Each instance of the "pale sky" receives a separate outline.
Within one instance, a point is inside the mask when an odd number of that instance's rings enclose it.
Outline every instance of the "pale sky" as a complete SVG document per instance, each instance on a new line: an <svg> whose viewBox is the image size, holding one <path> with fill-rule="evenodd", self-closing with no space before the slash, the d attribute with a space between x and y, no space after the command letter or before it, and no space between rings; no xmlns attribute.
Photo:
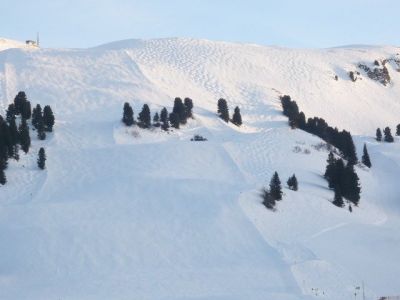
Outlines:
<svg viewBox="0 0 400 300"><path fill-rule="evenodd" d="M73 47L78 48L89 47L123 39L142 38L183 37L204 38L214 40L232 41L291 47L328 47L355 44L377 44L400 45L400 0L278 0L274 1L264 0L149 0L143 1L129 0L0 0L0 37L19 40L34 39L39 30L42 47Z"/></svg>

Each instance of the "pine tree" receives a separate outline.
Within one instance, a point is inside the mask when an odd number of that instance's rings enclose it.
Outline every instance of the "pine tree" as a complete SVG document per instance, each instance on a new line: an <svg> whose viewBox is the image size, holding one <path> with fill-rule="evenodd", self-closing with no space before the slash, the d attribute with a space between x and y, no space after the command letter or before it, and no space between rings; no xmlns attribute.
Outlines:
<svg viewBox="0 0 400 300"><path fill-rule="evenodd" d="M31 103L29 101L25 101L24 103L23 101L22 107L21 116L27 120L29 120L31 117Z"/></svg>
<svg viewBox="0 0 400 300"><path fill-rule="evenodd" d="M16 95L15 99L14 97L14 101L15 111L17 115L18 115L22 114L23 110L24 103L28 100L27 99L25 92L21 91Z"/></svg>
<svg viewBox="0 0 400 300"><path fill-rule="evenodd" d="M25 119L22 119L22 121L19 128L19 134L20 142L22 150L26 153L28 153L31 142L30 136L29 133L29 128Z"/></svg>
<svg viewBox="0 0 400 300"><path fill-rule="evenodd" d="M163 130L167 131L169 127L169 121L168 112L166 108L164 107L161 111L160 116L160 120L162 124L161 127Z"/></svg>
<svg viewBox="0 0 400 300"><path fill-rule="evenodd" d="M40 147L42 148L39 149L37 162L39 168L43 170L44 168L45 170L45 166L46 156L44 148Z"/></svg>
<svg viewBox="0 0 400 300"><path fill-rule="evenodd" d="M294 191L297 191L298 189L298 182L296 177L294 173L293 176L289 177L288 182L287 180L287 184L289 188L290 189Z"/></svg>
<svg viewBox="0 0 400 300"><path fill-rule="evenodd" d="M381 129L379 128L377 128L376 133L376 140L380 142L381 140L382 142L382 136Z"/></svg>
<svg viewBox="0 0 400 300"><path fill-rule="evenodd" d="M339 207L343 207L344 205L344 203L343 198L341 193L340 188L338 185L336 188L335 186L334 195L334 199L332 203L337 206Z"/></svg>
<svg viewBox="0 0 400 300"><path fill-rule="evenodd" d="M151 124L151 115L149 107L147 104L144 104L141 111L138 116L138 123L139 127L144 128L150 128Z"/></svg>
<svg viewBox="0 0 400 300"><path fill-rule="evenodd" d="M364 144L363 150L362 163L369 168L371 168L371 163L369 155L367 149L366 144Z"/></svg>
<svg viewBox="0 0 400 300"><path fill-rule="evenodd" d="M132 126L134 123L134 115L133 110L129 103L125 102L127 103L124 103L123 112L122 122L127 126Z"/></svg>
<svg viewBox="0 0 400 300"><path fill-rule="evenodd" d="M172 112L178 115L179 122L182 124L186 124L187 114L185 105L183 103L181 98L177 97L174 101L173 111Z"/></svg>
<svg viewBox="0 0 400 300"><path fill-rule="evenodd" d="M156 127L160 127L160 118L158 112L156 112L153 118L153 125Z"/></svg>
<svg viewBox="0 0 400 300"><path fill-rule="evenodd" d="M400 125L399 123L396 127L396 136L400 136Z"/></svg>
<svg viewBox="0 0 400 300"><path fill-rule="evenodd" d="M37 122L37 136L39 140L45 140L46 138L46 136L44 122L43 118L39 118Z"/></svg>
<svg viewBox="0 0 400 300"><path fill-rule="evenodd" d="M176 113L172 112L169 116L169 120L171 124L171 126L177 129L181 128L179 126L180 122L179 115Z"/></svg>
<svg viewBox="0 0 400 300"><path fill-rule="evenodd" d="M232 119L232 123L236 125L237 126L243 125L242 124L242 120L239 107L237 105L234 110L234 113Z"/></svg>
<svg viewBox="0 0 400 300"><path fill-rule="evenodd" d="M7 181L4 169L1 165L3 164L0 161L0 183L1 185L5 185Z"/></svg>
<svg viewBox="0 0 400 300"><path fill-rule="evenodd" d="M45 129L45 131L52 132L54 124L55 124L55 118L52 110L50 106L48 105L46 105L43 110L43 118Z"/></svg>
<svg viewBox="0 0 400 300"><path fill-rule="evenodd" d="M42 120L43 118L42 109L40 105L41 104L37 104L35 108L33 109L32 116L32 124L37 130L37 127L41 119Z"/></svg>
<svg viewBox="0 0 400 300"><path fill-rule="evenodd" d="M361 189L359 185L359 179L357 174L354 169L354 166L348 163L344 170L340 186L343 197L344 197L355 205L357 206L359 202Z"/></svg>
<svg viewBox="0 0 400 300"><path fill-rule="evenodd" d="M220 118L227 122L229 121L229 111L226 100L222 98L218 100L218 113Z"/></svg>
<svg viewBox="0 0 400 300"><path fill-rule="evenodd" d="M12 118L15 118L16 114L15 106L12 102L11 105L10 103L6 112L6 118L7 122L10 122Z"/></svg>
<svg viewBox="0 0 400 300"><path fill-rule="evenodd" d="M393 135L392 137L391 131L389 127L386 127L384 130L384 141L387 142L391 143L394 142Z"/></svg>
<svg viewBox="0 0 400 300"><path fill-rule="evenodd" d="M192 99L188 98L185 98L184 100L184 104L185 108L186 118L193 118L193 112L192 114L193 107L193 103Z"/></svg>
<svg viewBox="0 0 400 300"><path fill-rule="evenodd" d="M261 195L261 196L263 200L263 204L267 209L274 210L276 203L275 199L271 196L270 192L266 189L263 189Z"/></svg>
<svg viewBox="0 0 400 300"><path fill-rule="evenodd" d="M282 199L282 191L281 182L280 180L277 172L275 172L271 179L269 187L270 187L269 191L274 200L278 200L278 201Z"/></svg>

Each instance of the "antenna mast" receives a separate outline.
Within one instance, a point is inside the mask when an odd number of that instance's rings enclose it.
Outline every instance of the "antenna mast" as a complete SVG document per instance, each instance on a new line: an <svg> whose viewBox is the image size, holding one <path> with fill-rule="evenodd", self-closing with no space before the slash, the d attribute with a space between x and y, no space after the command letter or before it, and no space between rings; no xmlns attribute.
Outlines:
<svg viewBox="0 0 400 300"><path fill-rule="evenodd" d="M36 44L39 48L39 32L37 32L37 37Z"/></svg>

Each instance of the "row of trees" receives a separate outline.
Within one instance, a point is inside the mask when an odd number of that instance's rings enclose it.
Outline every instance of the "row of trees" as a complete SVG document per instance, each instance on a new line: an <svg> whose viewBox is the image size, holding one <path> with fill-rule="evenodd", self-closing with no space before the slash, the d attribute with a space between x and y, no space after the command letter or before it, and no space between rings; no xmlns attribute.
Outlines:
<svg viewBox="0 0 400 300"><path fill-rule="evenodd" d="M38 137L41 141L46 138L46 132L52 132L55 121L54 115L50 106L45 106L43 110L39 104L32 110L30 102L27 99L25 92L21 91L16 96L13 103L11 103L8 107L5 120L0 114L0 184L5 184L6 180L5 171L8 165L8 159L12 158L18 161L19 159L19 151L20 147L25 153L28 153L31 145L31 140L29 127L28 123L30 119L33 127L37 132Z"/></svg>
<svg viewBox="0 0 400 300"><path fill-rule="evenodd" d="M390 143L394 142L394 139L391 133L391 129L389 127L385 127L383 132L384 134L383 141ZM376 140L378 141L382 141L382 132L380 128L377 128L376 133ZM400 135L400 124L397 126L396 135Z"/></svg>
<svg viewBox="0 0 400 300"><path fill-rule="evenodd" d="M269 184L269 190L268 188L264 188L261 193L261 195L263 202L262 202L265 207L269 209L274 210L276 203L276 201L278 201L282 200L282 193L283 195L281 182L279 176L277 172L275 172L272 177ZM288 188L296 192L298 189L298 182L296 177L294 173L292 176L290 176L287 182Z"/></svg>
<svg viewBox="0 0 400 300"><path fill-rule="evenodd" d="M336 128L330 127L324 119L316 117L306 119L305 115L301 110L300 112L296 102L291 100L291 96L285 95L285 96L280 97L284 115L288 117L291 128L297 128L316 135L328 143L339 149L344 158L351 164L353 165L358 162L354 143L350 132L344 130L340 131Z"/></svg>
<svg viewBox="0 0 400 300"><path fill-rule="evenodd" d="M219 117L225 121L225 122L229 122L230 121L237 126L241 126L242 124L242 119L239 107L237 106L235 107L234 112L234 113L231 120L229 114L229 110L226 99L220 98L222 99L219 99L217 104L218 108L217 110Z"/></svg>
<svg viewBox="0 0 400 300"><path fill-rule="evenodd" d="M161 113L156 112L152 120L150 109L148 105L144 104L141 111L139 112L137 120L135 120L133 110L129 103L125 102L123 109L123 113L122 122L127 126L137 125L141 128L161 127L162 129L166 131L169 129L170 125L174 128L179 129L181 124L182 125L186 124L188 118L193 118L193 101L189 98L185 98L183 102L181 98L177 97L174 101L173 111L169 114L168 111L165 107L159 112Z"/></svg>
<svg viewBox="0 0 400 300"><path fill-rule="evenodd" d="M361 189L358 176L354 169L354 165L348 162L346 165L342 158L336 158L332 151L330 152L328 157L326 170L324 176L328 180L329 188L334 190L335 194L333 204L340 207L344 207L343 197L352 203L357 206L359 202Z"/></svg>

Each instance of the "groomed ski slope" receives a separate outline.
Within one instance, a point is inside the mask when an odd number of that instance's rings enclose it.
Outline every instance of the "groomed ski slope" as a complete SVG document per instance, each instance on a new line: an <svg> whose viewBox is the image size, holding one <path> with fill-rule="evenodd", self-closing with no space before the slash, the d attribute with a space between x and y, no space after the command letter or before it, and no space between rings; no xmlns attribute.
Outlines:
<svg viewBox="0 0 400 300"><path fill-rule="evenodd" d="M400 189L397 182L400 175L399 137L393 145L374 141L375 128L391 126L393 135L400 120L400 75L394 64L387 65L393 82L386 87L361 75L362 79L352 83L346 74L362 62L371 65L375 59L398 57L399 48L360 46L313 50L302 50L177 38L167 39L122 41L88 49L48 49L26 48L10 42L0 53L0 108L3 113L18 91L24 90L32 104L51 105L56 117L55 131L40 142L32 131L32 146L28 155L22 154L19 162L11 161L6 172L8 183L0 188L0 299L314 299L354 299L354 287L364 283L367 299L400 294L400 266L398 262L400 245ZM322 177L328 152L314 149L322 140L299 130L291 130L281 112L279 97L282 93L291 95L308 117L321 116L332 126L352 131L360 158L363 144L367 144L373 165L372 169L356 168L362 184L361 205L350 212L331 205L333 194ZM153 113L166 106L170 112L176 96L193 98L195 118L180 130L167 134L159 130L149 131L125 127L120 123L123 103L127 101L133 105L135 118L145 102ZM276 212L267 211L260 203L259 190L267 185L275 169L283 182L294 172L299 180L299 192L284 189L284 200L278 203ZM218 119L215 114L217 100L222 97L227 100L231 111L238 104L245 124L239 128ZM36 168L36 154L42 145L47 150L47 170L41 171ZM194 133L207 137L208 142L189 142Z"/></svg>

